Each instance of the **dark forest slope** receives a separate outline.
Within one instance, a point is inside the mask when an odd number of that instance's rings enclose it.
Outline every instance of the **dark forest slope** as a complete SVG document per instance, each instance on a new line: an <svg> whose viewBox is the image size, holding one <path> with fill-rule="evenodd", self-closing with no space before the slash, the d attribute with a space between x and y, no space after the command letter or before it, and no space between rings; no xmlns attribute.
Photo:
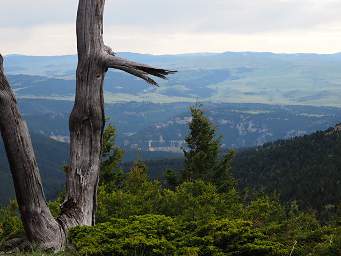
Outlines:
<svg viewBox="0 0 341 256"><path fill-rule="evenodd" d="M331 206L341 203L341 127L340 125L325 131L287 140L282 140L259 147L246 150L238 153L234 163L234 172L242 187L250 186L259 190L263 190L268 192L277 191L283 200L297 200L303 206L320 210L327 205Z"/></svg>
<svg viewBox="0 0 341 256"><path fill-rule="evenodd" d="M286 140L281 140L258 147L238 151L233 163L233 175L237 178L239 185L242 189L249 187L259 191L270 193L277 192L283 201L298 201L300 205L307 209L315 209L320 211L326 208L332 209L341 204L341 125L333 128L311 134ZM183 159L168 159L163 160L152 160L147 162L150 172L153 177L159 177L163 175L165 169L170 169L181 170L183 167Z"/></svg>

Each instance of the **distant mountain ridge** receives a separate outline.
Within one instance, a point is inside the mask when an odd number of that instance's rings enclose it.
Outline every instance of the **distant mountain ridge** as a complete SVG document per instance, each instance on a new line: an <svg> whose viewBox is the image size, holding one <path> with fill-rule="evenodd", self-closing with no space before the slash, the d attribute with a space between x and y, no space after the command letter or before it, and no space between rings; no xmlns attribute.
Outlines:
<svg viewBox="0 0 341 256"><path fill-rule="evenodd" d="M180 71L167 81L160 81L160 88L147 87L145 83L126 74L118 72L111 72L107 75L105 91L107 103L132 101L162 103L169 102L195 102L196 100L208 102L261 103L294 105L341 106L340 100L341 94L341 73L338 68L341 64L341 54L283 54L244 52L227 52L225 53L214 53L171 55L156 55L129 53L118 53L118 55L137 61ZM32 85L17 91L18 97L27 98L41 98L73 100L75 81L74 77L77 60L76 56L33 56L7 55L5 63L6 72L10 75L14 85L18 78L22 80L21 86L26 81Z"/></svg>

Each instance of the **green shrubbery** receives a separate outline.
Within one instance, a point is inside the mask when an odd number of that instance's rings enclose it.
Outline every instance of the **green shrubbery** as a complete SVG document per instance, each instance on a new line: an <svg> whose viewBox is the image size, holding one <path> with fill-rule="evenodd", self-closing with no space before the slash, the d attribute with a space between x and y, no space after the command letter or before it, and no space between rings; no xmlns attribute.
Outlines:
<svg viewBox="0 0 341 256"><path fill-rule="evenodd" d="M185 182L180 185L174 190L166 189L159 181L141 180L138 176L135 181L130 172L126 181L121 188L108 192L105 188L101 187L99 191L99 208L97 213L98 219L101 223L107 221L113 217L120 218L125 218L131 216L147 214L157 214L175 217L184 221L192 221L206 219L215 219L219 217L233 217L242 215L242 206L237 193L234 189L225 193L218 193L215 185L203 181ZM135 166L132 172L135 173Z"/></svg>
<svg viewBox="0 0 341 256"><path fill-rule="evenodd" d="M210 256L228 255L233 256L290 256L332 256L341 255L341 226L336 217L327 225L322 225L316 217L314 212L302 212L296 202L284 204L279 201L279 196L237 191L234 180L230 172L233 153L221 154L219 140L215 136L215 131L202 111L191 109L194 118L190 127L191 132L187 139L189 147L185 154L187 168L182 172L166 171L165 180L153 180L149 178L148 169L142 162L136 162L129 172L125 173L119 167L123 152L114 145L115 130L109 125L104 134L103 157L98 200L97 225L93 227L76 227L69 232L69 241L79 255L90 256L116 256L140 255L155 256L159 255ZM23 231L14 203L8 207L0 210L0 240ZM48 204L55 216L59 214L58 201ZM204 163L199 161L209 161Z"/></svg>
<svg viewBox="0 0 341 256"><path fill-rule="evenodd" d="M289 255L292 249L294 255L337 255L340 245L338 234L341 229L334 226L321 226L314 214L299 211L295 203L283 206L276 197L261 195L245 202L233 188L224 192L218 192L217 185L200 180L183 182L174 190L169 189L160 182L151 180L144 174L146 170L143 165L138 164L128 173L122 181L121 186L110 191L101 186L99 197L99 210L98 214L100 223L94 227L78 227L70 232L70 241L82 255Z"/></svg>
<svg viewBox="0 0 341 256"><path fill-rule="evenodd" d="M251 222L239 220L230 220L224 219L205 222L196 221L186 222L180 222L173 218L162 215L143 215L141 216L133 216L126 219L112 219L108 222L99 224L95 227L79 227L73 230L70 235L70 240L82 255L149 255L153 256L172 255L284 255L289 251L280 243L266 240L266 236L259 230L254 227Z"/></svg>

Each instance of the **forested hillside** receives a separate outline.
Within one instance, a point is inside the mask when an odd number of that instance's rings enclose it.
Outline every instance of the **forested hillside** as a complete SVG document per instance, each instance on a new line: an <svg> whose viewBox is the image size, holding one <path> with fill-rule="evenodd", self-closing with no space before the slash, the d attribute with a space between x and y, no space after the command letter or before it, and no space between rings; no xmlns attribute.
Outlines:
<svg viewBox="0 0 341 256"><path fill-rule="evenodd" d="M323 214L329 214L334 212L340 210L341 192L340 183L341 185L341 130L339 125L334 128L299 137L277 141L263 145L263 146L237 150L237 154L233 160L233 167L232 171L238 182L240 189L250 189L269 194L273 193L277 193L283 202L287 202L296 200L300 206L306 209L314 209ZM183 159L179 158L175 159L153 160L146 162L150 169L150 173L155 177L161 177L165 169L170 169L179 170L183 169Z"/></svg>
<svg viewBox="0 0 341 256"><path fill-rule="evenodd" d="M341 181L341 132L336 127L327 130L289 139L272 142L259 147L239 150L233 162L233 172L236 177L241 188L248 187L269 193L277 192L283 201L297 200L303 207L322 210L326 207L330 210L336 210L337 203L341 198L341 189L339 185ZM47 198L54 198L64 183L63 165L67 163L68 156L67 151L68 145L47 138L41 135L33 134L32 136L44 182ZM149 152L143 151L139 152L126 150L125 155L126 163L122 166L127 170L133 165L128 163L136 159L144 159L149 168L151 177L162 177L166 169L180 170L184 166L179 154L172 154L165 152ZM0 162L2 166L0 173L1 178L0 195L0 202L3 203L13 196L13 189L5 155L3 147L0 147Z"/></svg>
<svg viewBox="0 0 341 256"><path fill-rule="evenodd" d="M284 201L296 200L307 209L312 208L322 211L328 209L332 210L340 206L341 198L341 127L340 125L322 132L318 132L313 134L286 140L282 140L267 144L261 147L240 151L234 161L234 172L239 181L241 187L250 187L268 192L276 191Z"/></svg>

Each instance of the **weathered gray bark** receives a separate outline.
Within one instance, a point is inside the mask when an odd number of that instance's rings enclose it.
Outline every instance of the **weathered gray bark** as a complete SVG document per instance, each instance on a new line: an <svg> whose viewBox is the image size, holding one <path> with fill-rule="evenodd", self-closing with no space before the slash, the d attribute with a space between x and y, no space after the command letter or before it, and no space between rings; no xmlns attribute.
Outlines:
<svg viewBox="0 0 341 256"><path fill-rule="evenodd" d="M103 13L105 0L80 0L77 15L77 39L78 53L77 84L75 102L70 118L70 167L67 176L67 188L65 201L61 208L62 212L59 218L54 220L47 206L44 196L41 181L30 138L25 122L21 118L14 95L5 77L1 67L0 74L0 124L1 134L5 142L7 155L10 162L13 177L19 206L26 232L29 239L45 249L59 250L64 246L67 229L79 225L93 225L95 221L96 199L99 174L102 137L104 125L104 108L103 83L106 71L110 68L119 69L141 78L153 85L158 85L149 75L165 79L167 75L174 72L145 65L125 60L115 56L110 48L103 44Z"/></svg>
<svg viewBox="0 0 341 256"><path fill-rule="evenodd" d="M17 106L15 97L3 72L3 60L0 54L0 130L5 146L12 173L19 208L27 236L30 240L42 245L45 248L50 248L61 249L61 244L65 239L65 235L60 226L53 218L48 208L44 195L40 176L29 133L27 127L20 114Z"/></svg>

